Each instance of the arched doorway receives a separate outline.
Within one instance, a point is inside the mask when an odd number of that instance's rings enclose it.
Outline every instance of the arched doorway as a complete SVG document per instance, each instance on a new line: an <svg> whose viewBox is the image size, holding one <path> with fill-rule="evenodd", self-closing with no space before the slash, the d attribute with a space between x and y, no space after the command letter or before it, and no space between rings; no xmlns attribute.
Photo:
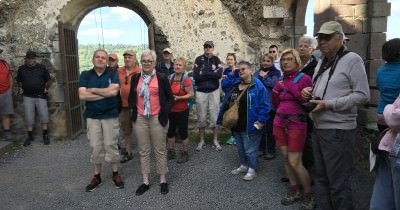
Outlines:
<svg viewBox="0 0 400 210"><path fill-rule="evenodd" d="M64 94L65 108L66 116L67 134L69 138L76 138L83 130L84 123L82 115L81 102L79 99L78 91L79 85L79 65L78 52L77 31L80 23L85 16L94 9L107 6L111 7L120 6L132 10L140 16L146 24L148 29L149 45L149 49L155 49L155 33L154 20L145 6L141 3L137 1L132 2L127 0L115 1L89 0L83 2L75 0L68 3L61 11L58 21L61 65L63 72Z"/></svg>

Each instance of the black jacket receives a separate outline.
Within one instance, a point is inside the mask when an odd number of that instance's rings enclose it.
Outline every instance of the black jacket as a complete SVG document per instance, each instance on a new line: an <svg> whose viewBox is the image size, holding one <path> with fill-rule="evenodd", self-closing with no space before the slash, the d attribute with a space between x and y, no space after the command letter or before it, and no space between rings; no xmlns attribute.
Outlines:
<svg viewBox="0 0 400 210"><path fill-rule="evenodd" d="M207 93L212 92L218 89L220 84L219 79L221 79L222 75L223 69L221 66L221 62L219 58L213 55L211 58L208 57L203 54L203 55L197 57L195 61L195 66L196 66L193 71L193 77L195 81L195 83L197 87L196 91Z"/></svg>
<svg viewBox="0 0 400 210"><path fill-rule="evenodd" d="M158 116L159 121L162 126L166 126L168 123L168 117L173 101L173 97L170 85L168 78L165 74L156 72L156 74L158 81L159 92L160 112ZM141 73L140 73L133 76L131 81L131 85L130 92L128 99L129 108L131 111L131 118L133 122L136 122L137 118L137 91L136 93L138 82L141 76Z"/></svg>

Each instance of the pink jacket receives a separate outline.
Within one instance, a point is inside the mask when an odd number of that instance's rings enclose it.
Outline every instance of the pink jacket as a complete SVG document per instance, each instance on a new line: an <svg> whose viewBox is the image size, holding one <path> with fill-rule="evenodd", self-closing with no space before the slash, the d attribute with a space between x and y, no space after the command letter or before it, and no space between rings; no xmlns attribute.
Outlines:
<svg viewBox="0 0 400 210"><path fill-rule="evenodd" d="M301 114L304 119L300 120L299 119L291 120L288 126L289 128L306 129L307 125L304 114L302 110L301 104L305 102L304 98L301 95L301 90L306 87L311 87L312 83L311 78L307 75L303 75L297 82L293 82L294 78L300 73L298 70L287 72L283 72L284 76L282 85L282 81L276 83L273 89L272 101L276 109L276 115L274 119L273 125L280 127L285 127L286 119L281 116L288 115L295 115L300 116Z"/></svg>
<svg viewBox="0 0 400 210"><path fill-rule="evenodd" d="M385 106L384 111L383 113L386 124L391 128L384 136L381 141L378 147L381 151L382 150L390 152L392 149L396 140L396 139L400 139L400 95L393 104L389 104Z"/></svg>

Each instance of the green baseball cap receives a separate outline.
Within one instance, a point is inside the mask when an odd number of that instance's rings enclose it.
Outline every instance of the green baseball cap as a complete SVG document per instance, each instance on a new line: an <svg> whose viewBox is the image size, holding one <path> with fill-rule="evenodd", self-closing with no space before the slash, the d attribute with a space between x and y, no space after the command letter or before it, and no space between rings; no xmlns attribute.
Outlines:
<svg viewBox="0 0 400 210"><path fill-rule="evenodd" d="M343 33L343 29L341 25L341 24L336 21L331 21L323 23L316 35L321 34L332 34L337 32L342 33Z"/></svg>

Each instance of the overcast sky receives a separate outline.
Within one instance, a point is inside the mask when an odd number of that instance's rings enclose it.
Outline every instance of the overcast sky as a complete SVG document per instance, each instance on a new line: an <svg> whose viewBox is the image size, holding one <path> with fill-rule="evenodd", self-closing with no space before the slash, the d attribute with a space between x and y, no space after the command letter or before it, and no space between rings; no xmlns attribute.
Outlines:
<svg viewBox="0 0 400 210"><path fill-rule="evenodd" d="M87 14L80 24L78 32L78 40L80 44L102 44L104 39L104 44L127 44L138 45L143 43L148 44L148 33L146 24L143 21L140 16L128 9L120 7L101 7ZM400 37L400 27L396 27L395 20L400 20L400 0L389 0L391 3L391 15L388 19L388 26L387 39L390 39ZM307 35L313 35L313 6L314 0L310 0L308 4L306 15Z"/></svg>

